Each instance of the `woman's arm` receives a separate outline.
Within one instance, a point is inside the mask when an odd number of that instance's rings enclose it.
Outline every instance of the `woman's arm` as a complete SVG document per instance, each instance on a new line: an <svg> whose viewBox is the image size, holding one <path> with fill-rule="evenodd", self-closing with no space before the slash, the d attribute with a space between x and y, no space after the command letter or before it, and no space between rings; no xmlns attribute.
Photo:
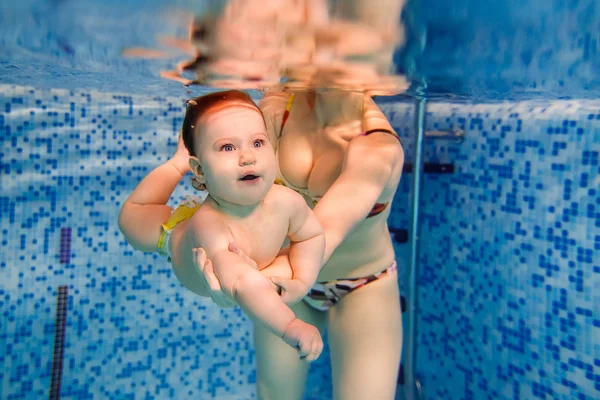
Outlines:
<svg viewBox="0 0 600 400"><path fill-rule="evenodd" d="M359 136L353 139L348 146L340 175L315 207L314 212L323 226L326 240L326 247L323 263L327 262L335 250L344 240L356 225L365 219L385 189L393 179L399 180L404 160L403 150L397 138L390 134L378 132L365 136ZM393 130L383 114L369 97L365 95L365 105L363 113L363 130L382 129Z"/></svg>
<svg viewBox="0 0 600 400"><path fill-rule="evenodd" d="M292 276L289 280L285 276L267 274L272 282L283 289L282 300L287 304L294 304L300 301L315 283L322 266L323 255L325 247L325 239L322 226L314 213L308 206L302 196L287 188L281 188L285 195L281 197L284 201L282 207L287 207L290 212L290 218L288 236L290 243L284 257L281 253L277 256L284 260L276 260L268 267L263 272L286 260L292 270Z"/></svg>
<svg viewBox="0 0 600 400"><path fill-rule="evenodd" d="M296 210L291 218L289 235L290 243L288 255L293 272L293 279L297 279L303 282L309 287L313 285L322 266L322 259L325 246L325 239L323 229L318 219L314 213L306 204L304 200L301 196L294 192Z"/></svg>
<svg viewBox="0 0 600 400"><path fill-rule="evenodd" d="M147 252L157 251L157 245L161 230L161 225L167 221L173 209L166 204L175 188L185 174L190 171L189 162L189 155L180 137L177 151L172 158L155 169L143 179L122 206L118 220L119 228L127 240L135 249Z"/></svg>

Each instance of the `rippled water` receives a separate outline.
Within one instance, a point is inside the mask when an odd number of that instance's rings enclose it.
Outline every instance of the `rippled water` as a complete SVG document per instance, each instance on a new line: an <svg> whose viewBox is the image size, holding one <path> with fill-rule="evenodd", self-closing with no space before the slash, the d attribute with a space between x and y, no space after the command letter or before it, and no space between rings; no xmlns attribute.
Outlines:
<svg viewBox="0 0 600 400"><path fill-rule="evenodd" d="M401 21L404 28L404 40L393 51L393 64L390 71L405 77L412 86L408 94L425 93L428 97L455 100L487 101L509 99L562 98L595 98L600 86L600 54L599 50L600 6L594 1L575 1L509 0L480 3L474 0L421 0L409 2L403 11ZM188 88L161 78L161 71L172 71L178 63L193 59L194 55L171 51L160 38L169 37L188 39L189 17L201 15L211 7L208 1L175 0L170 2L131 0L98 2L89 0L3 1L0 5L0 82L15 84L33 84L37 87L64 88L83 88L155 95L187 95L204 89L196 87ZM135 47L168 51L170 58L146 59L123 58L123 50ZM256 75L248 81L257 83Z"/></svg>

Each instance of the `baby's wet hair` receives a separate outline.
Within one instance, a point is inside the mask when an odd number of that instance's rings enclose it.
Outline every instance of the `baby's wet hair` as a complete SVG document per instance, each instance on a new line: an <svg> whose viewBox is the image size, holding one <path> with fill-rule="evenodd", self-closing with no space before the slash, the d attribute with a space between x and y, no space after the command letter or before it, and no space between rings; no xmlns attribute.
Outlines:
<svg viewBox="0 0 600 400"><path fill-rule="evenodd" d="M251 98L248 93L236 90L226 90L212 93L193 98L187 101L186 112L182 128L182 138L185 146L191 156L197 156L195 153L195 142L197 127L201 118L207 114L212 109L222 106L226 103L235 103L248 105L256 109L262 116L262 112Z"/></svg>

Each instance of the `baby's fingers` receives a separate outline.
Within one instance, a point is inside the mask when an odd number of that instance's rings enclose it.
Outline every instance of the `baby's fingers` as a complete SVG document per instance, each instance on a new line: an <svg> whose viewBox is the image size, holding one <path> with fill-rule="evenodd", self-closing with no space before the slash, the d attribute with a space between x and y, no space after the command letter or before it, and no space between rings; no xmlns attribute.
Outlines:
<svg viewBox="0 0 600 400"><path fill-rule="evenodd" d="M299 342L297 347L298 353L301 359L306 360L308 355L310 354L312 350L312 346L310 342L302 341L300 342Z"/></svg>
<svg viewBox="0 0 600 400"><path fill-rule="evenodd" d="M307 346L308 351L306 355L303 356L302 353L300 358L307 362L311 362L317 360L321 353L323 348L323 341L319 338L315 338L311 340Z"/></svg>
<svg viewBox="0 0 600 400"><path fill-rule="evenodd" d="M315 361L320 355L323 349L324 344L322 340L320 339L316 339L313 344L313 348L311 352L307 357L307 361Z"/></svg>

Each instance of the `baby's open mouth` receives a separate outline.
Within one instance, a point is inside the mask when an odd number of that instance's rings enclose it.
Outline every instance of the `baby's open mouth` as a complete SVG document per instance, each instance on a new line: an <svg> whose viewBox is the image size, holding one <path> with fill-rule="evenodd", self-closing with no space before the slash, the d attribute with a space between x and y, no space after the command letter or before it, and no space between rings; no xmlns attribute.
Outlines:
<svg viewBox="0 0 600 400"><path fill-rule="evenodd" d="M257 175L249 174L244 176L239 180L246 181L250 181L260 178Z"/></svg>

